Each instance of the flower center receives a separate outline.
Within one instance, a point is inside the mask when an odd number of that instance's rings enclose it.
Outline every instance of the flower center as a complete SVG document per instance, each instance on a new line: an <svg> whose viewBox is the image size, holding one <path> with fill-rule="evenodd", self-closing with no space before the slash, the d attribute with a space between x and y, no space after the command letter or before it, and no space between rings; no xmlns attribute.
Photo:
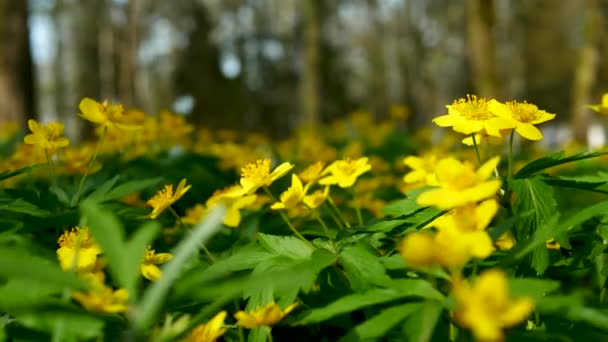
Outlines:
<svg viewBox="0 0 608 342"><path fill-rule="evenodd" d="M163 189L147 202L150 205L154 207L157 206L161 205L165 203L170 202L173 196L173 189L172 185L166 185Z"/></svg>
<svg viewBox="0 0 608 342"><path fill-rule="evenodd" d="M82 249L94 247L93 246L95 242L87 229L81 229L77 227L71 230L70 232L66 232L62 235L60 237L58 241L59 246L62 247L76 248L77 246Z"/></svg>
<svg viewBox="0 0 608 342"><path fill-rule="evenodd" d="M536 105L528 103L524 101L523 103L519 103L515 101L511 101L506 103L512 113L513 118L514 118L518 121L525 123L529 123L537 119L538 115L538 108Z"/></svg>
<svg viewBox="0 0 608 342"><path fill-rule="evenodd" d="M475 95L467 95L466 99L462 98L454 101L450 107L456 111L462 116L469 120L483 121L489 119L494 116L489 112L486 98L479 98Z"/></svg>
<svg viewBox="0 0 608 342"><path fill-rule="evenodd" d="M270 175L270 159L265 159L263 160L259 160L254 163L250 163L241 169L241 177L258 183L263 183L266 178Z"/></svg>

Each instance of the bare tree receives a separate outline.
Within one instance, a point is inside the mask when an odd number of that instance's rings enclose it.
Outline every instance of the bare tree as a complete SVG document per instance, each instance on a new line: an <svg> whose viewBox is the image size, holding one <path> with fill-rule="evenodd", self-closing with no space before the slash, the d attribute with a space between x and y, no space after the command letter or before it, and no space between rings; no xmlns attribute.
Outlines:
<svg viewBox="0 0 608 342"><path fill-rule="evenodd" d="M26 119L34 114L34 90L32 74L32 62L30 52L27 22L27 1L0 0L0 39L2 43L0 49L0 124L10 120L16 120L24 124Z"/></svg>

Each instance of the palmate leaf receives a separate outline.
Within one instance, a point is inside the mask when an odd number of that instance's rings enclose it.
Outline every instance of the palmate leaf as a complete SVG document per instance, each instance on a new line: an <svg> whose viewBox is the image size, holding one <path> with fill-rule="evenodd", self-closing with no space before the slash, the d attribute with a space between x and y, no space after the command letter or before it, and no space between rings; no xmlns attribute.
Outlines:
<svg viewBox="0 0 608 342"><path fill-rule="evenodd" d="M608 152L584 152L575 154L567 157L563 151L533 161L527 164L517 172L514 176L515 179L522 179L530 177L536 173L555 166L571 162L593 158L608 154Z"/></svg>
<svg viewBox="0 0 608 342"><path fill-rule="evenodd" d="M381 211L384 215L389 216L397 217L409 215L422 208L415 203L415 201L409 198L406 198L392 202L383 207Z"/></svg>
<svg viewBox="0 0 608 342"><path fill-rule="evenodd" d="M345 247L340 254L340 262L343 266L347 277L351 283L351 287L356 291L365 290L375 285L379 285L391 280L387 274L384 266L377 255L370 250L370 248L362 244Z"/></svg>
<svg viewBox="0 0 608 342"><path fill-rule="evenodd" d="M558 214L557 209L557 204L553 196L553 189L542 181L536 178L518 179L512 181L511 185L516 197L513 208L516 215L522 215L532 209L532 214L521 219L517 225L516 233L518 241L524 241L530 238L538 229L541 225L551 218ZM544 245L540 245L534 251L531 265L540 276L549 267L549 256L548 251ZM547 240L552 238L555 236L549 236Z"/></svg>
<svg viewBox="0 0 608 342"><path fill-rule="evenodd" d="M415 315L409 316L404 326L404 331L408 341L421 342L431 341L433 335L443 309L441 303L436 301L425 301L421 310Z"/></svg>
<svg viewBox="0 0 608 342"><path fill-rule="evenodd" d="M555 186L585 190L603 193L608 193L608 189L606 189L602 186L608 184L608 173L602 172L595 175L586 175L569 177L567 176L555 176L543 175L541 179L544 182L550 185Z"/></svg>

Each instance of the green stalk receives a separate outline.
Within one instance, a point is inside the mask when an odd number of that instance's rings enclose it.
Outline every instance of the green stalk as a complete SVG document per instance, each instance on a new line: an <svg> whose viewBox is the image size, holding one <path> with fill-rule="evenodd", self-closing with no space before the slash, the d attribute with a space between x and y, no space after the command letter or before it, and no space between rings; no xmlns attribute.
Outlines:
<svg viewBox="0 0 608 342"><path fill-rule="evenodd" d="M297 237L308 244L308 245L313 246L308 240L301 235L293 225L285 213L281 210L279 210L279 213L283 220L294 234ZM271 199L273 202L277 202L275 197L272 194L268 188L269 187L263 187L263 188L266 193Z"/></svg>
<svg viewBox="0 0 608 342"><path fill-rule="evenodd" d="M477 142L476 143L475 133L472 133L471 136L473 143L476 154L477 160L480 166L482 164L479 148Z"/></svg>
<svg viewBox="0 0 608 342"><path fill-rule="evenodd" d="M351 228L351 226L348 221L344 218L341 212L337 207L334 202L331 196L332 195L328 195L327 200L331 207L337 215L347 228Z"/></svg>
<svg viewBox="0 0 608 342"><path fill-rule="evenodd" d="M82 177L77 191L75 196L73 197L71 205L74 206L78 203L81 195L83 185L98 154L99 150L103 143L105 139L107 131L107 126L105 126L103 133L100 139L96 145L94 152L92 156L89 160L86 167L85 172Z"/></svg>

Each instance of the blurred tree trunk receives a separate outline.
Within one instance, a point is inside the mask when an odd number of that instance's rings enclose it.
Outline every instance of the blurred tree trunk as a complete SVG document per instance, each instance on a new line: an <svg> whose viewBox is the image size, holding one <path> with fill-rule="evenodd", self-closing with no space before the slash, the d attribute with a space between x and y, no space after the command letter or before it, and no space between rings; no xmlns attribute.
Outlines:
<svg viewBox="0 0 608 342"><path fill-rule="evenodd" d="M369 100L370 111L377 120L381 113L385 112L387 107L386 80L385 45L386 35L384 26L379 17L378 8L378 1L374 0L368 0L367 4L369 11L370 19L372 26L371 32L367 38L367 50L369 54L370 71L369 76L370 95Z"/></svg>
<svg viewBox="0 0 608 342"><path fill-rule="evenodd" d="M573 130L574 138L577 142L587 144L587 135L590 122L590 115L589 110L585 106L591 102L591 91L594 85L599 63L599 55L598 46L601 27L601 15L598 0L585 0L584 24L585 28L584 32L583 43L578 52L578 59L575 71L573 88L572 92L573 102L571 122L571 126Z"/></svg>
<svg viewBox="0 0 608 342"><path fill-rule="evenodd" d="M139 44L140 8L140 0L129 0L126 9L126 17L128 18L123 28L123 30L120 53L119 94L121 101L126 107L130 107L136 105L136 83L135 81L137 65L137 53Z"/></svg>
<svg viewBox="0 0 608 342"><path fill-rule="evenodd" d="M12 120L17 120L22 124L34 114L34 89L32 73L33 69L30 51L27 21L28 12L27 1L0 0L0 55L0 124Z"/></svg>
<svg viewBox="0 0 608 342"><path fill-rule="evenodd" d="M97 34L99 69L100 91L100 99L110 99L117 96L116 84L117 84L115 67L116 55L116 40L111 18L112 0L99 0L100 11L98 14L98 27Z"/></svg>
<svg viewBox="0 0 608 342"><path fill-rule="evenodd" d="M304 58L300 84L301 110L303 117L303 123L307 126L313 126L319 123L319 94L318 92L319 66L320 34L321 26L319 18L319 4L317 0L309 0L305 1L301 1L303 20L303 56Z"/></svg>
<svg viewBox="0 0 608 342"><path fill-rule="evenodd" d="M466 5L468 29L468 45L470 53L469 58L473 84L475 91L481 96L492 98L497 97L499 93L496 75L496 55L494 41L492 36L495 18L494 17L494 4L493 0L467 0Z"/></svg>

